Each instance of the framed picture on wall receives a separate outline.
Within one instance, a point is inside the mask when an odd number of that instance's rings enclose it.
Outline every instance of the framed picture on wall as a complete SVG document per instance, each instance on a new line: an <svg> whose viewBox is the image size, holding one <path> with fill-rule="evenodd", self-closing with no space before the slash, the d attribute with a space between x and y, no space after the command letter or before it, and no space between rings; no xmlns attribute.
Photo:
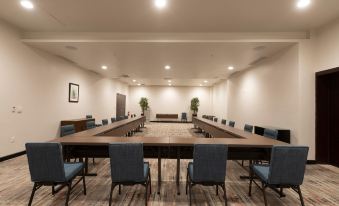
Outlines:
<svg viewBox="0 0 339 206"><path fill-rule="evenodd" d="M79 101L79 86L78 84L70 83L69 84L69 102L76 103L80 102Z"/></svg>

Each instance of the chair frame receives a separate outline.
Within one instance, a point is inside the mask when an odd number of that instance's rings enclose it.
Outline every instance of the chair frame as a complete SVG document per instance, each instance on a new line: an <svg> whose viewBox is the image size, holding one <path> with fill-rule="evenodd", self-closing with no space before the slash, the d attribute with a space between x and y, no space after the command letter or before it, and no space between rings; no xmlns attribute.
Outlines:
<svg viewBox="0 0 339 206"><path fill-rule="evenodd" d="M220 186L223 190L225 202L225 206L227 206L227 200L226 189L225 182L195 182L191 180L191 176L190 178L188 167L187 169L187 173L186 190L186 196L188 193L188 189L189 191L189 201L191 206L192 204L192 190L193 186L197 185L210 186L216 186L216 195L218 195L218 187Z"/></svg>
<svg viewBox="0 0 339 206"><path fill-rule="evenodd" d="M115 187L118 186L119 188L119 196L121 193L121 185L128 186L136 185L139 184L144 186L146 191L145 192L145 206L147 206L148 201L149 197L150 196L152 192L151 185L151 177L150 168L148 168L148 176L145 182L113 182L112 180L111 187L109 201L109 206L111 206L112 205L113 193ZM148 192L148 187L150 191L150 193L148 193Z"/></svg>
<svg viewBox="0 0 339 206"><path fill-rule="evenodd" d="M34 182L33 188L31 194L28 206L31 206L33 201L34 196L36 191L43 186L52 186L52 195L53 195L59 192L63 187L67 186L68 188L66 199L65 206L69 206L68 205L70 194L72 190L79 182L83 181L83 189L84 195L86 195L86 191L85 174L85 168L82 169L82 170L78 172L78 174L74 176L71 180L64 182ZM72 184L73 180L78 176L80 176L79 180L73 185ZM55 185L56 187L57 185L61 185L59 188L55 189Z"/></svg>

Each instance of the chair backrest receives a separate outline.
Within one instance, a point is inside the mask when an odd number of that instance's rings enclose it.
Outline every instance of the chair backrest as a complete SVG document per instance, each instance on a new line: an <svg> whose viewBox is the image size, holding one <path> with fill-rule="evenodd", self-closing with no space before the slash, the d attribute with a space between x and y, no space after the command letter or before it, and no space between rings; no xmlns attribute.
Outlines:
<svg viewBox="0 0 339 206"><path fill-rule="evenodd" d="M103 125L108 125L108 119L103 119L102 122Z"/></svg>
<svg viewBox="0 0 339 206"><path fill-rule="evenodd" d="M86 119L91 119L92 117L92 115L86 115Z"/></svg>
<svg viewBox="0 0 339 206"><path fill-rule="evenodd" d="M251 125L245 124L244 129L244 131L252 133L253 131L253 126Z"/></svg>
<svg viewBox="0 0 339 206"><path fill-rule="evenodd" d="M91 129L97 127L95 125L95 121L87 121L86 123L86 127L87 129Z"/></svg>
<svg viewBox="0 0 339 206"><path fill-rule="evenodd" d="M128 116L124 116L124 119L128 119Z"/></svg>
<svg viewBox="0 0 339 206"><path fill-rule="evenodd" d="M31 178L32 182L64 182L66 179L65 175L61 144L57 143L26 143L26 150Z"/></svg>
<svg viewBox="0 0 339 206"><path fill-rule="evenodd" d="M305 146L274 146L272 149L270 165L269 171L268 182L270 184L293 185L297 186L302 184L304 177L305 169L307 158L309 148Z"/></svg>
<svg viewBox="0 0 339 206"><path fill-rule="evenodd" d="M222 124L226 125L226 121L227 122L224 118L223 120L222 118L221 123Z"/></svg>
<svg viewBox="0 0 339 206"><path fill-rule="evenodd" d="M187 113L183 112L181 115L181 119L187 119Z"/></svg>
<svg viewBox="0 0 339 206"><path fill-rule="evenodd" d="M75 132L75 128L73 124L69 125L65 125L61 126L60 132L60 136L62 137L68 135L74 134Z"/></svg>
<svg viewBox="0 0 339 206"><path fill-rule="evenodd" d="M112 117L111 119L111 123L115 122L116 120L116 118Z"/></svg>
<svg viewBox="0 0 339 206"><path fill-rule="evenodd" d="M218 122L218 118L215 117L213 120L215 121L213 122Z"/></svg>
<svg viewBox="0 0 339 206"><path fill-rule="evenodd" d="M229 125L230 127L234 127L235 126L235 122L233 121L229 121Z"/></svg>
<svg viewBox="0 0 339 206"><path fill-rule="evenodd" d="M118 143L116 144L109 144L109 152L111 168L111 174L112 182L144 182L144 172L143 149L143 143Z"/></svg>
<svg viewBox="0 0 339 206"><path fill-rule="evenodd" d="M228 149L227 145L209 144L194 144L193 163L193 175L192 180L195 182L218 182L220 183L225 181Z"/></svg>
<svg viewBox="0 0 339 206"><path fill-rule="evenodd" d="M264 135L262 136L274 139L277 139L278 135L278 131L273 129L269 129L267 127L264 131Z"/></svg>

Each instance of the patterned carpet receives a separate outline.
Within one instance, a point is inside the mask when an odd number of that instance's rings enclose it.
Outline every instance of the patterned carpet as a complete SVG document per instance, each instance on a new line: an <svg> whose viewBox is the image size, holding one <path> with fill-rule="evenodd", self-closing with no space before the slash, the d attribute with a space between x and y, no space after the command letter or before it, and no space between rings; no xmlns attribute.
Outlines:
<svg viewBox="0 0 339 206"><path fill-rule="evenodd" d="M302 192L304 197L305 205L310 206L334 206L339 205L339 169L335 167L327 165L307 165L306 173L304 182L302 186ZM0 206L8 206L27 205L31 190L32 190L26 156L22 156L11 160L0 163ZM175 173L176 175L176 160L163 159L162 164L162 180L161 195L156 194L157 184L157 159L145 159L150 162L152 179L152 193L147 205L161 206L188 205L188 198L185 193L186 168L189 160L185 160L181 161L180 171L180 183L181 195L176 195ZM108 201L110 186L110 167L108 159L96 159L96 165L90 165L90 172L97 172L99 176L86 178L87 190L87 195L83 196L81 183L75 187L70 197L70 205L75 206L83 206L87 205L94 206L108 205ZM229 205L234 206L245 206L263 205L263 199L261 191L254 186L252 190L252 197L248 197L248 180L241 180L238 176L248 174L236 161L227 161L227 167L226 186ZM137 135L162 137L172 135L186 137L200 136L194 132L192 124L164 123L149 123L142 133L138 133ZM122 194L119 195L116 188L113 194L114 205L134 206L135 205L144 205L144 187L140 186L122 187ZM193 189L193 205L225 205L221 194L216 195L214 187L195 186ZM50 187L44 187L38 190L34 199L33 205L45 206L46 205L64 205L66 189L53 196ZM268 189L267 196L269 205L276 206L287 206L300 205L298 196L293 190L284 190L286 197L281 198L275 193Z"/></svg>

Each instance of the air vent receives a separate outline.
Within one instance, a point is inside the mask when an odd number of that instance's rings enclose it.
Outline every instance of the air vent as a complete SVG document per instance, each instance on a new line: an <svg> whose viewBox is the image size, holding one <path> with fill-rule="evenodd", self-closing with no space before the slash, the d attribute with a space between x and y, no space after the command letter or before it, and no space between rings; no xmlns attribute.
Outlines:
<svg viewBox="0 0 339 206"><path fill-rule="evenodd" d="M65 48L73 51L78 50L78 48L73 46L65 46Z"/></svg>
<svg viewBox="0 0 339 206"><path fill-rule="evenodd" d="M124 74L119 77L123 78L129 78L130 76L126 74Z"/></svg>
<svg viewBox="0 0 339 206"><path fill-rule="evenodd" d="M267 59L267 57L261 57L257 59L249 64L249 66L253 66Z"/></svg>
<svg viewBox="0 0 339 206"><path fill-rule="evenodd" d="M266 49L266 46L258 46L254 48L252 49L256 51L261 51Z"/></svg>

